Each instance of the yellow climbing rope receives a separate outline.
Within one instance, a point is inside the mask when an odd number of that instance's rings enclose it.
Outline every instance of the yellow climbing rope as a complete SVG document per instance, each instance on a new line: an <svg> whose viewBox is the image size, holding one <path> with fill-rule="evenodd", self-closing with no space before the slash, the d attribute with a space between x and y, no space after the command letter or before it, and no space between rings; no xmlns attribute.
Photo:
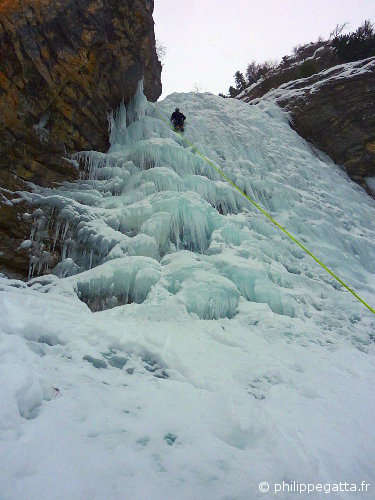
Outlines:
<svg viewBox="0 0 375 500"><path fill-rule="evenodd" d="M184 142L188 145L211 166L235 189L253 205L275 225L279 229L311 257L328 273L347 290L358 300L374 314L375 314L375 309L368 304L352 289L319 259L282 226L269 214L236 185L236 184L227 177L223 171L219 168L201 152L199 151L197 147L193 144L181 133L175 130L173 126L165 119L155 107L156 112L160 119L174 132L182 138Z"/></svg>

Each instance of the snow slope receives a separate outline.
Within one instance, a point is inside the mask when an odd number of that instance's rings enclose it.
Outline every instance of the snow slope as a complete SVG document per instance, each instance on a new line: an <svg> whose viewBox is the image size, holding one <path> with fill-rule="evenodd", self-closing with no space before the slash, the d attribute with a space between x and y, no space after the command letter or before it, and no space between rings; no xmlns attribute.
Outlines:
<svg viewBox="0 0 375 500"><path fill-rule="evenodd" d="M324 155L314 150L288 126L287 116L270 101L253 106L207 94L173 94L157 105L147 103L140 89L127 111L123 105L111 119L111 147L108 153L82 152L72 160L88 173L82 180L53 189L38 188L21 196L29 201L34 230L24 247L31 251L30 280L27 284L0 276L0 440L0 497L6 499L163 499L220 499L293 498L297 493L273 494L274 484L294 481L316 483L375 483L374 401L371 390L375 381L374 348L375 316L345 290L243 198L159 119L154 108L168 117L176 105L187 115L186 136L242 189L265 208L373 306L375 302L374 255L375 231L375 203ZM336 494L336 498L373 498L374 490L366 492ZM270 484L270 493L261 493L257 486L264 480ZM314 492L307 498L321 498L324 493Z"/></svg>
<svg viewBox="0 0 375 500"><path fill-rule="evenodd" d="M375 56L369 58L334 66L308 77L286 82L275 89L272 89L259 98L251 99L246 94L259 84L257 82L239 94L236 98L255 104L263 100L268 100L272 102L279 101L288 100L305 96L319 91L320 87L328 84L333 81L344 81L373 71L375 66ZM308 57L304 62L310 59Z"/></svg>

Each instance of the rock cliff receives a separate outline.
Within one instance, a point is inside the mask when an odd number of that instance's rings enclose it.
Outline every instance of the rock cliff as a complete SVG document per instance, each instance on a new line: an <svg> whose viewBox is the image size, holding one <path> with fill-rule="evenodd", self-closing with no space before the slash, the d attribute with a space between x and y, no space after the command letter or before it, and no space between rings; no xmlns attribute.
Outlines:
<svg viewBox="0 0 375 500"><path fill-rule="evenodd" d="M351 178L365 188L370 195L375 196L366 182L366 177L375 177L375 57L363 60L335 66L303 79L294 80L269 91L260 97L260 89L258 84L242 93L239 98L253 105L263 99L275 99L279 105L290 111L293 128L304 138L326 153L337 163L343 166Z"/></svg>
<svg viewBox="0 0 375 500"><path fill-rule="evenodd" d="M149 0L20 0L3 0L0 5L0 272L5 269L9 274L24 275L27 269L27 252L13 253L27 233L28 227L19 214L24 210L9 203L13 190L24 189L29 182L46 186L77 177L77 170L65 158L72 152L87 149L105 150L108 145L107 111L118 106L123 97L126 103L136 90L138 80L144 76L145 93L149 100L156 100L161 93L161 65L157 57L155 48L154 25L152 17L154 2Z"/></svg>

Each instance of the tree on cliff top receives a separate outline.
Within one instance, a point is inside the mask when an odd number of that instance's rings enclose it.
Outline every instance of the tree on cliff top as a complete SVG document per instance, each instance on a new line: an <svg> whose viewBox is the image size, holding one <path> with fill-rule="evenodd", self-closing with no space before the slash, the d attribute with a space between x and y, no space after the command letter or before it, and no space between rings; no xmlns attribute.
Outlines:
<svg viewBox="0 0 375 500"><path fill-rule="evenodd" d="M365 20L361 26L354 32L347 34L337 36L333 39L332 44L341 62L348 62L363 59L370 57L375 56L375 33L374 24L369 20Z"/></svg>
<svg viewBox="0 0 375 500"><path fill-rule="evenodd" d="M246 88L246 81L244 75L240 71L236 71L235 76L234 74L236 88L241 91Z"/></svg>

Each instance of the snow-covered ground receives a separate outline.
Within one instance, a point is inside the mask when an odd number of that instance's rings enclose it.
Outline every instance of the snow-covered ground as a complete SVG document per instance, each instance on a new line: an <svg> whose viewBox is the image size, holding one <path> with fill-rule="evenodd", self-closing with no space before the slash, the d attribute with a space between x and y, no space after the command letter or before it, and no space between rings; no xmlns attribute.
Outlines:
<svg viewBox="0 0 375 500"><path fill-rule="evenodd" d="M230 186L159 119L154 109L168 117L177 105L187 117L186 136L250 196L260 204L374 307L375 301L375 203L331 161L313 149L289 127L286 116L270 101L253 106L207 94L173 94L157 105L146 103L140 93L127 111L123 106L112 120L110 153L81 153L74 158L88 173L89 178L54 189L37 188L24 196L29 202L34 232L22 247L30 248L32 280L27 283L0 277L0 466L0 498L5 499L197 499L326 498L324 491L307 494L287 492L288 487L309 483L342 490L333 498L375 498L374 365L375 317ZM344 491L364 481L370 484L364 492ZM269 482L269 493L259 492L260 482ZM284 482L284 492L273 493ZM56 252L63 260L55 266ZM38 270L52 273L37 277Z"/></svg>

